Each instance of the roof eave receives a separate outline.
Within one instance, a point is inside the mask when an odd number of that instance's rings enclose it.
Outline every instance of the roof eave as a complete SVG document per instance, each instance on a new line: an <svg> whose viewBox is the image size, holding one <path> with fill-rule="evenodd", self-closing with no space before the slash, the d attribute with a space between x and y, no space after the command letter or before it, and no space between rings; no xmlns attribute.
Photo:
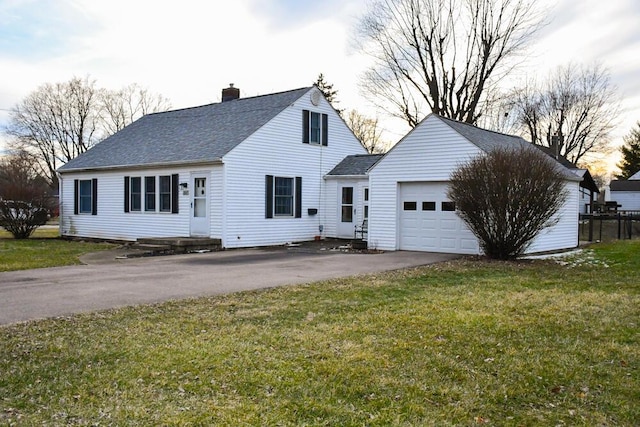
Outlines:
<svg viewBox="0 0 640 427"><path fill-rule="evenodd" d="M330 175L328 174L324 176L324 179L353 179L368 178L368 174L350 175L342 175L334 174Z"/></svg>
<svg viewBox="0 0 640 427"><path fill-rule="evenodd" d="M84 172L99 171L122 170L151 169L156 169L168 167L193 165L196 166L200 165L223 164L224 162L222 158L216 158L211 160L191 161L179 161L155 163L132 165L116 165L96 167L71 168L69 169L58 169L57 174Z"/></svg>

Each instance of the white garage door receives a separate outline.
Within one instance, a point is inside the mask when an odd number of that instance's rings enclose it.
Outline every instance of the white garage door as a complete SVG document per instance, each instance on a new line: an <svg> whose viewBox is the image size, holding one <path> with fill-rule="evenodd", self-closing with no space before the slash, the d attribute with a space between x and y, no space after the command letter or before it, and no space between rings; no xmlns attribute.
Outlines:
<svg viewBox="0 0 640 427"><path fill-rule="evenodd" d="M456 215L454 203L448 200L446 194L447 184L442 182L422 182L418 183L400 183L400 203L399 246L401 250L407 250L470 254L478 254L479 250L477 239L460 218Z"/></svg>

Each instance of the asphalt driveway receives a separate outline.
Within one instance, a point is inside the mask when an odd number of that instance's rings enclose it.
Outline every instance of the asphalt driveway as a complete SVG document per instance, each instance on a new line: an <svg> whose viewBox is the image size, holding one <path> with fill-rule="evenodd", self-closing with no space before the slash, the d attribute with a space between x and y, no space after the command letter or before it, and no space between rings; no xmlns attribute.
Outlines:
<svg viewBox="0 0 640 427"><path fill-rule="evenodd" d="M60 316L124 306L274 287L418 266L453 259L454 255L400 251L374 254L346 253L325 253L297 251L284 248L235 250L209 253L126 259L116 259L113 251L84 258L86 265L0 273L0 324L8 324L35 319Z"/></svg>

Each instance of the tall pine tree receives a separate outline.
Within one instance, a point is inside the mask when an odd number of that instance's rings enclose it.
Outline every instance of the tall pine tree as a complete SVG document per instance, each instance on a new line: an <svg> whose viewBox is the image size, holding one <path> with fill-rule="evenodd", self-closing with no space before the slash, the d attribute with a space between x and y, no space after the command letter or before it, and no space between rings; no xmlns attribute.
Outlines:
<svg viewBox="0 0 640 427"><path fill-rule="evenodd" d="M615 176L621 179L627 179L640 170L640 122L638 122L636 128L632 129L630 133L624 137L624 144L620 149L623 156L621 162L617 166L621 169L621 173Z"/></svg>
<svg viewBox="0 0 640 427"><path fill-rule="evenodd" d="M319 73L317 80L313 84L318 87L318 88L324 95L327 100L334 108L338 113L341 117L344 110L337 108L338 101L337 98L338 91L333 89L334 85L327 82L324 77L323 73Z"/></svg>

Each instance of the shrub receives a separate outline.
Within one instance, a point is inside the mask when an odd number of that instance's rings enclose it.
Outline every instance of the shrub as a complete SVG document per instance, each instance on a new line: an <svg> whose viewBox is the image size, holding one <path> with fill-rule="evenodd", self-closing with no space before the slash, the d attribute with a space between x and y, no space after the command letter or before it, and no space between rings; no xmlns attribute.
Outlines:
<svg viewBox="0 0 640 427"><path fill-rule="evenodd" d="M522 147L510 149L497 149L476 158L461 166L452 173L448 194L449 198L455 202L458 214L466 223L479 240L481 249L487 257L499 259L512 259L522 255L533 240L542 230L557 223L557 217L553 216L564 204L568 195L565 185L567 171L550 157L533 147Z"/></svg>
<svg viewBox="0 0 640 427"><path fill-rule="evenodd" d="M9 232L17 239L27 239L38 226L45 224L48 218L48 213L46 209L27 202L18 201L0 200L0 226L4 228Z"/></svg>

